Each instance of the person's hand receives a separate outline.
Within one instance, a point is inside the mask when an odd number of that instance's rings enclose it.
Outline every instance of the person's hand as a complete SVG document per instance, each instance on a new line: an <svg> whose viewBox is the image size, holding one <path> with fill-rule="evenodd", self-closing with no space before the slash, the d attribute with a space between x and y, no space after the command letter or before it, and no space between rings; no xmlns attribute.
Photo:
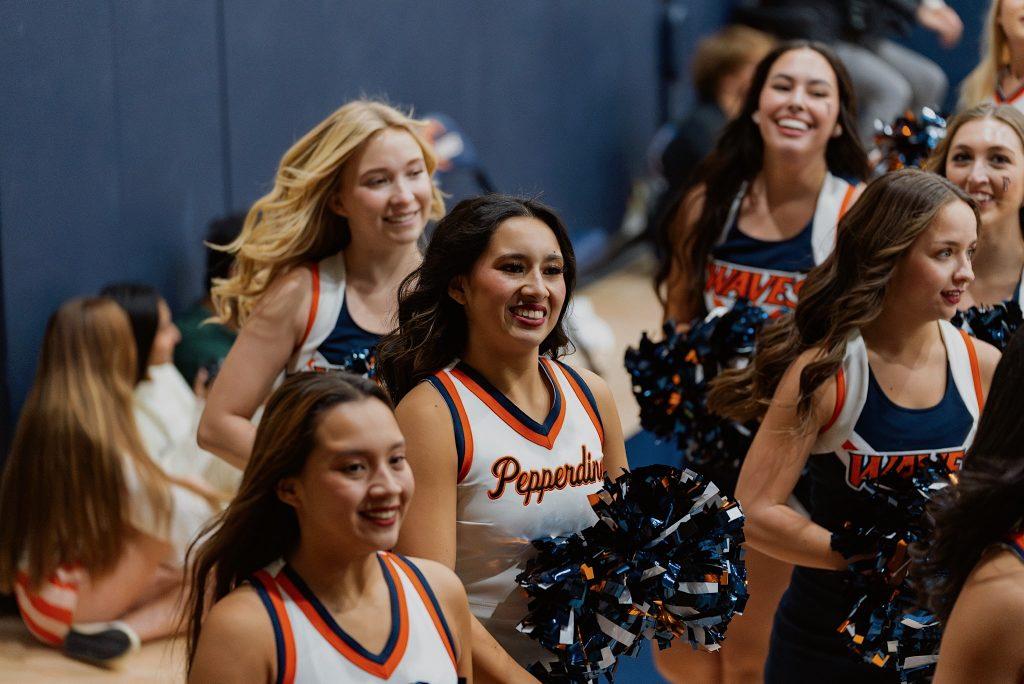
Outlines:
<svg viewBox="0 0 1024 684"><path fill-rule="evenodd" d="M200 367L197 372L193 381L192 389L197 399L201 401L206 399L208 391L209 370L205 367Z"/></svg>
<svg viewBox="0 0 1024 684"><path fill-rule="evenodd" d="M942 46L947 49L955 47L960 41L963 31L962 21L954 9L947 5L927 2L923 2L918 8L916 14L918 22L925 28L936 33Z"/></svg>

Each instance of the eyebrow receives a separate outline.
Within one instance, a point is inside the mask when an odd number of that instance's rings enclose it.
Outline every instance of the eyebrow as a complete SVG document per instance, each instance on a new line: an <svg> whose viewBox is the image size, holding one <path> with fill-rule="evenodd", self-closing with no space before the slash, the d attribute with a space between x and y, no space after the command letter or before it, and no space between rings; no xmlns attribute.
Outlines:
<svg viewBox="0 0 1024 684"><path fill-rule="evenodd" d="M503 254L498 257L500 259L514 259L529 260L531 257L525 254L519 253L510 253L508 254ZM543 261L558 261L563 260L563 255L556 253L551 253L543 257Z"/></svg>
<svg viewBox="0 0 1024 684"><path fill-rule="evenodd" d="M818 85L833 88L832 83L823 79L810 79L807 85ZM783 73L777 73L772 76L771 79L782 78L794 83L797 79L793 76Z"/></svg>
<svg viewBox="0 0 1024 684"><path fill-rule="evenodd" d="M372 457L375 452L371 450L359 449L344 449L337 451L331 451L329 455L333 458L356 457ZM396 442L387 447L388 452L404 448L406 443L403 441Z"/></svg>
<svg viewBox="0 0 1024 684"><path fill-rule="evenodd" d="M376 173L386 173L390 171L390 169L386 167L378 167L364 171L360 176L361 179L368 175ZM425 164L425 160L421 157L417 157L409 160L404 164L403 168L406 168L418 162Z"/></svg>

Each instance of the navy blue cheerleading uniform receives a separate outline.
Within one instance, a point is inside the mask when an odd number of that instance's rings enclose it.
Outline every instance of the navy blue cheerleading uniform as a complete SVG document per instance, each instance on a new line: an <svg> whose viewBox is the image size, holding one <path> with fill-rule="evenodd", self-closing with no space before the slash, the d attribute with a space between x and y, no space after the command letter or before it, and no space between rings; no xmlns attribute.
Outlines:
<svg viewBox="0 0 1024 684"><path fill-rule="evenodd" d="M874 504L861 492L865 484L887 474L910 478L915 471L937 457L955 471L974 437L981 404L980 373L971 339L943 320L940 325L947 354L946 389L938 405L923 409L909 409L896 405L886 396L871 373L863 340L858 333L849 341L846 357L837 378L837 404L832 423L821 433L808 461L809 509L812 521L829 530L838 530L846 520L871 520ZM828 680L829 684L899 682L898 672L863 663L848 647L839 631L851 608L851 598L844 583L849 573L796 566L775 616L765 674L765 682L790 684Z"/></svg>
<svg viewBox="0 0 1024 684"><path fill-rule="evenodd" d="M351 370L353 356L361 356L369 359L381 336L361 328L353 319L349 311L345 294L344 254L340 252L311 266L313 296L304 337L287 365L287 373L339 369Z"/></svg>
<svg viewBox="0 0 1024 684"><path fill-rule="evenodd" d="M773 317L795 307L799 290L807 272L825 260L834 247L836 225L850 205L857 186L828 173L817 198L814 216L801 232L789 239L777 241L760 240L744 234L738 226L740 209L748 185L742 186L732 204L718 241L712 248L708 259L703 292L705 305L709 312L719 307L731 307L741 298L765 309Z"/></svg>

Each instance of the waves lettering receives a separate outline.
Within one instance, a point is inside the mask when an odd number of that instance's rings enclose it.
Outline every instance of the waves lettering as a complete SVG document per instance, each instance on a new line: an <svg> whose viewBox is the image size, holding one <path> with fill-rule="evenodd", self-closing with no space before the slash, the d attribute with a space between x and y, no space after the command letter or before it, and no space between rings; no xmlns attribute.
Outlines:
<svg viewBox="0 0 1024 684"><path fill-rule="evenodd" d="M542 468L538 470L523 470L518 460L509 454L494 461L491 467L491 473L497 481L493 489L488 492L488 497L492 500L500 499L505 493L507 486L512 485L517 493L523 497L523 505L528 506L532 500L536 503L540 504L547 492L572 487L576 487L603 481L605 471L602 460L595 459L585 445L581 447L581 457L579 462L575 464L568 463L552 468Z"/></svg>
<svg viewBox="0 0 1024 684"><path fill-rule="evenodd" d="M805 278L804 274L772 271L740 266L715 260L709 260L706 277L705 292L710 295L717 305L724 305L741 298L746 298L752 303L763 307L777 315L783 309L795 307L799 292Z"/></svg>
<svg viewBox="0 0 1024 684"><path fill-rule="evenodd" d="M963 448L957 450L916 453L884 454L872 454L849 451L849 460L847 466L847 484L855 489L860 489L866 481L874 480L886 475L892 474L909 479L923 466L930 462L933 457L941 459L951 471L959 470L964 454Z"/></svg>

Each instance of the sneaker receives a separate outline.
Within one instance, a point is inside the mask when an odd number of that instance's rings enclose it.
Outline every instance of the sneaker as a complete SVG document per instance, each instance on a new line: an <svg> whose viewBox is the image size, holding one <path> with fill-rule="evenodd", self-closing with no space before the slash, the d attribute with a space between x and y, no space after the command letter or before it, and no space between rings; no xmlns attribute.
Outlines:
<svg viewBox="0 0 1024 684"><path fill-rule="evenodd" d="M130 626L120 621L73 624L64 640L63 649L66 656L103 667L111 668L116 666L125 655L140 650L140 638Z"/></svg>

